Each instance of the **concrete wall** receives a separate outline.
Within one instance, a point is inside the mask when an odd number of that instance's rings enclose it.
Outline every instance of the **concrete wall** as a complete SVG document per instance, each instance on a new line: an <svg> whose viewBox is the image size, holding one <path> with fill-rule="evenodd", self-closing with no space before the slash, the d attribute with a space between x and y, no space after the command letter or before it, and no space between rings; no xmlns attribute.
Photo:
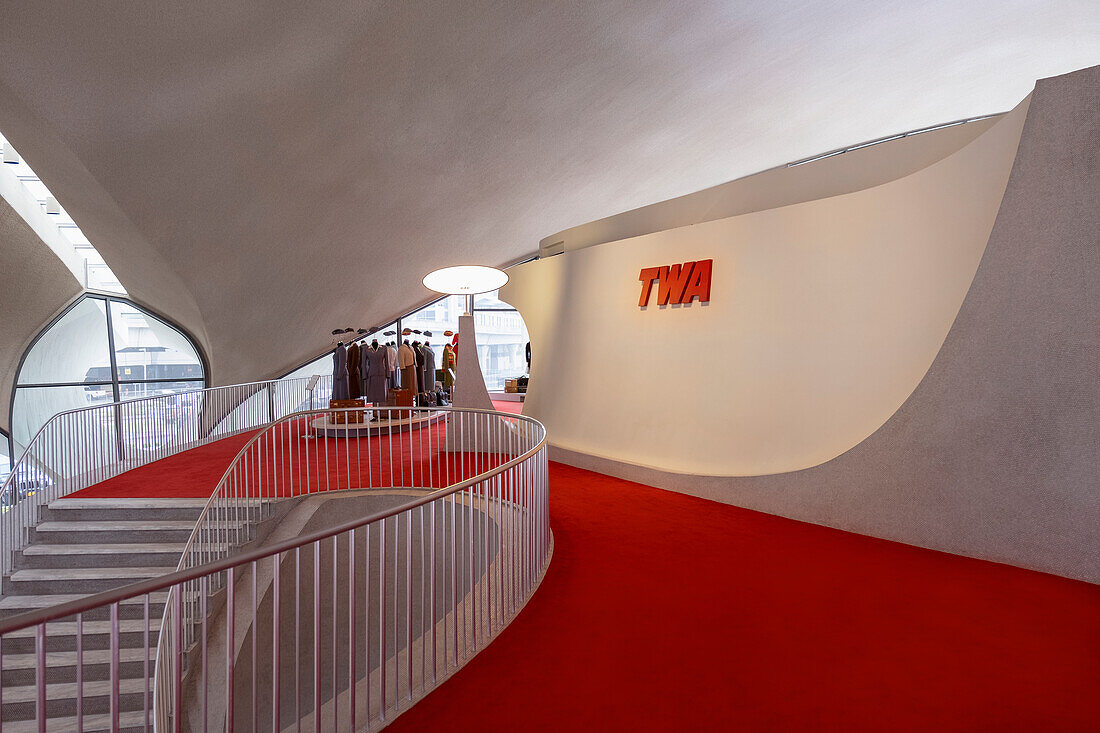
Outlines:
<svg viewBox="0 0 1100 733"><path fill-rule="evenodd" d="M767 212L770 229L750 215L587 249L543 261L516 274L503 297L520 308L529 326L535 358L526 412L547 423L558 460L751 508L909 543L1100 582L1100 463L1095 446L1100 445L1100 317L1097 195L1100 190L1100 68L1039 82L1028 106L1007 116L965 148L921 172L867 191ZM710 306L638 312L634 284L639 262L655 265L715 256L714 298ZM837 345L860 378L844 382ZM815 277L836 288L832 296L811 290ZM884 217L895 220L897 237L884 237ZM909 194L890 205L892 188ZM732 243L734 252L716 251L719 242ZM990 198L996 219L986 219Z"/></svg>
<svg viewBox="0 0 1100 733"><path fill-rule="evenodd" d="M650 0L443 3L427 0L381 3L316 0L307 4L244 0L150 4L148 2L4 3L0 35L0 128L87 235L135 302L184 326L208 356L210 382L221 385L277 376L325 351L332 328L381 325L432 297L420 280L436 267L467 263L504 264L532 253L540 236L669 198L840 146L978 113L1004 111L1026 94L1032 79L1094 63L1100 7L1087 3L1059 6L1016 0L788 4Z"/></svg>
<svg viewBox="0 0 1100 733"><path fill-rule="evenodd" d="M51 252L19 214L0 197L0 428L10 431L9 400L20 357L39 330L81 292L80 285L64 263Z"/></svg>

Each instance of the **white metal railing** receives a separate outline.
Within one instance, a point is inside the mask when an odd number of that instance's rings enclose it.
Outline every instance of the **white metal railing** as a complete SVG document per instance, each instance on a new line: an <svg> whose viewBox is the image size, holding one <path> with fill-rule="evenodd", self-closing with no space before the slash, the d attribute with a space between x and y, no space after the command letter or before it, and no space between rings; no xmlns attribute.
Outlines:
<svg viewBox="0 0 1100 733"><path fill-rule="evenodd" d="M331 390L331 376L323 377L314 394L305 390L309 379L278 380L196 390L93 406L62 412L47 420L11 467L11 472L0 490L0 578L11 570L13 553L24 548L43 505L122 473L185 450L244 431L256 429L297 410L309 408L311 394L316 404L322 404Z"/></svg>
<svg viewBox="0 0 1100 733"><path fill-rule="evenodd" d="M516 415L458 408L373 408L377 421L347 425L332 418L360 413L354 410L300 412L283 417L251 438L234 459L204 509L176 572L72 602L0 621L0 647L31 655L33 692L22 705L40 730L54 729L68 711L46 691L61 674L77 680L70 691L77 702L96 696L108 720L87 721L89 728L151 727L157 730L376 730L435 688L490 642L522 608L540 583L551 556L545 428L532 419ZM80 702L66 729L84 730ZM159 634L150 611L163 603L165 609ZM52 656L46 652L74 642L77 652ZM155 645L158 651L151 669L147 652Z"/></svg>
<svg viewBox="0 0 1100 733"><path fill-rule="evenodd" d="M240 725L274 729L303 719L302 700L312 701L311 717L321 710L325 730L343 729L342 698L348 730L356 729L355 720L375 725L429 691L502 628L534 589L549 552L545 430L536 420L486 411L451 408L388 408L368 411L375 421L335 423L334 416L364 415L358 410L311 412L284 418L254 437L238 455L204 508L183 554L178 570L229 561L255 540L278 501L337 490L414 489L435 497L363 518L318 537L289 542L285 551L255 550L223 572L211 572L174 587L167 602L159 636L154 699L159 730L222 728L229 715ZM259 634L253 626L247 678L230 685L222 705L222 686L211 687L209 626L221 600L224 618L255 619L265 601L284 603L295 606L293 660L311 660L312 691L305 696L302 669L282 681L275 671L286 632L274 607L264 638L272 640L273 661L257 675ZM312 589L312 639L303 644L299 623L303 592ZM328 425L328 439L306 438L316 424ZM241 637L226 622L226 653ZM331 625L320 617L322 594L331 607ZM374 603L346 590L361 584ZM293 710L282 710L284 697L294 700ZM239 599L241 581L252 585ZM249 602L243 614L233 603ZM271 710L261 709L260 701L271 701ZM227 659L230 680L235 659ZM234 707L234 699L251 701Z"/></svg>

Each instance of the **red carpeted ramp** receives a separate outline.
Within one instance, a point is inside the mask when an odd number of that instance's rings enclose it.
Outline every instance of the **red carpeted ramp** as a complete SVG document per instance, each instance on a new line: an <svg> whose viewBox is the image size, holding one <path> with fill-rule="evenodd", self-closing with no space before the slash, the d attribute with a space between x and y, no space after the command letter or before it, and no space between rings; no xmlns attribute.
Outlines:
<svg viewBox="0 0 1100 733"><path fill-rule="evenodd" d="M467 667L390 726L391 731L767 731L972 731L976 730L1079 731L1100 729L1100 590L1095 586L1007 566L916 548L702 500L551 463L551 510L556 552L542 585L521 615Z"/></svg>

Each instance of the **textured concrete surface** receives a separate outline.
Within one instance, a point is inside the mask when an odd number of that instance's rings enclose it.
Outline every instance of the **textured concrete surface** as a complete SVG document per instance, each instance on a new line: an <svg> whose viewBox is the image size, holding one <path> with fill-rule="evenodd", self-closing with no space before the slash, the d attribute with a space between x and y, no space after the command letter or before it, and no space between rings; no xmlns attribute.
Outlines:
<svg viewBox="0 0 1100 733"><path fill-rule="evenodd" d="M213 385L277 376L324 351L332 328L380 325L430 298L420 279L436 267L467 263L504 264L530 254L548 233L704 188L852 143L973 115L1005 111L1026 95L1035 79L1095 63L1100 9L1088 2L1054 7L1029 0L729 3L723 0L606 0L602 2L362 2L188 2L156 7L130 0L76 3L7 3L0 31L0 127L97 247L134 300L188 328L209 358Z"/></svg>
<svg viewBox="0 0 1100 733"><path fill-rule="evenodd" d="M1073 74L1039 81L1033 95L1010 179L987 248L959 314L930 370L911 396L882 428L848 452L822 465L798 472L756 477L704 477L664 472L552 448L551 458L633 480L790 517L949 552L992 560L1100 583L1100 275L1100 66Z"/></svg>
<svg viewBox="0 0 1100 733"><path fill-rule="evenodd" d="M10 430L9 399L20 357L27 346L44 324L80 293L81 287L72 274L7 202L0 197L0 428L6 432Z"/></svg>

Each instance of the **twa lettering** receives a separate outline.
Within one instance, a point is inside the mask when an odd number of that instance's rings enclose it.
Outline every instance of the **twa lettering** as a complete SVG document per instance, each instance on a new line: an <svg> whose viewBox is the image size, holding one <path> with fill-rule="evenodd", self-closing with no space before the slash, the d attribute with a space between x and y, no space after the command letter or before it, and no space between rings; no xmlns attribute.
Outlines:
<svg viewBox="0 0 1100 733"><path fill-rule="evenodd" d="M710 301L711 276L713 259L704 260L666 266L645 268L640 271L639 279L642 283L638 306L645 308L649 303L653 283L658 282L657 305L676 304L690 304L696 296L702 304Z"/></svg>

